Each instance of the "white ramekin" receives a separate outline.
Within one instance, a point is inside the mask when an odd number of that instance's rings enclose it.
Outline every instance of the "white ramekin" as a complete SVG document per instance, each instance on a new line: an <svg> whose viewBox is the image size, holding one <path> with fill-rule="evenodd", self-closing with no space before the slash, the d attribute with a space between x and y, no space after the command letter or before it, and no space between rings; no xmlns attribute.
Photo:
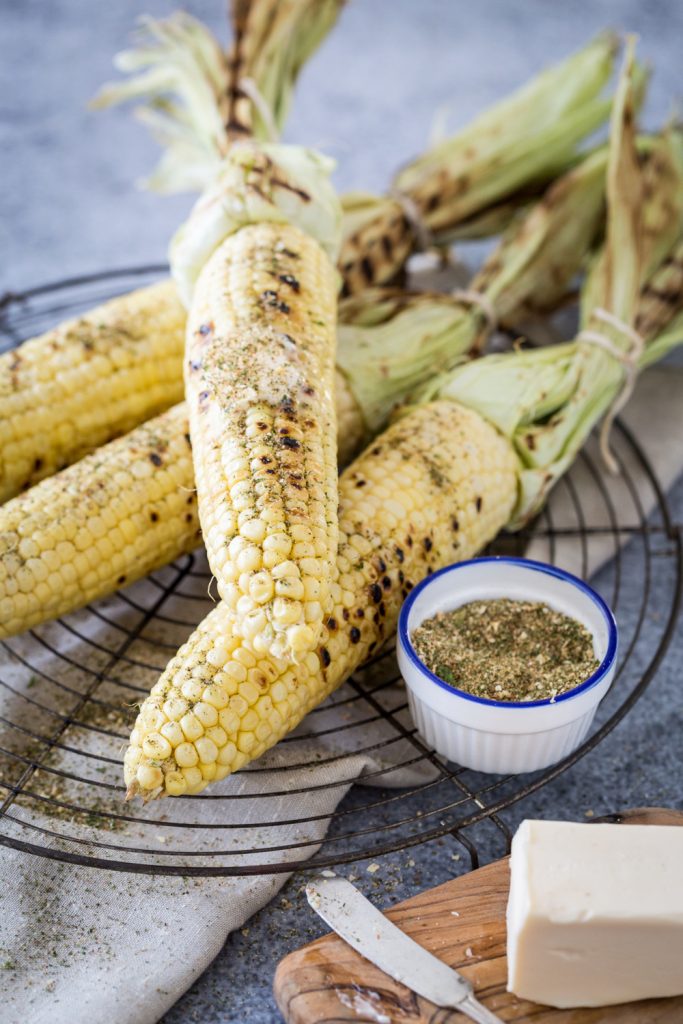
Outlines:
<svg viewBox="0 0 683 1024"><path fill-rule="evenodd" d="M552 765L571 753L584 739L600 702L612 683L616 667L617 629L613 614L600 596L582 580L553 566L521 558L493 557L457 563L431 575L415 587L403 605L399 618L397 644L398 664L407 686L410 709L417 729L430 746L451 761L478 771L508 774L534 771ZM503 597L541 602L580 621L593 634L595 654L601 661L596 673L575 688L552 699L523 702L503 702L477 697L452 687L433 674L418 657L409 638L415 629L426 619L441 611L451 610L471 601Z"/></svg>

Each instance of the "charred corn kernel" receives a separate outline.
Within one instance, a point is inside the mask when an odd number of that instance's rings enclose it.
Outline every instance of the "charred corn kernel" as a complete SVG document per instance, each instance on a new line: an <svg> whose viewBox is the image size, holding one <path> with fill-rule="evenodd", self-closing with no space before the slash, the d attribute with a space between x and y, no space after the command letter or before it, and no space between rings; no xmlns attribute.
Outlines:
<svg viewBox="0 0 683 1024"><path fill-rule="evenodd" d="M299 583L308 577L328 581L334 576L337 544L337 476L335 402L335 366L336 274L326 254L314 239L292 225L264 223L246 227L227 238L208 261L198 279L187 327L186 385L200 517L210 565L221 595L235 615L235 632L248 637L259 649L298 659L319 642L323 627L323 613L306 615L306 606L296 598L271 596L266 582L284 561L291 566L291 577ZM295 530L306 527L303 543Z"/></svg>
<svg viewBox="0 0 683 1024"><path fill-rule="evenodd" d="M217 748L217 764L234 772L277 742L392 634L402 601L417 581L446 563L474 555L506 524L516 500L519 465L511 444L478 414L446 400L417 408L387 430L340 477L340 536L338 562L346 566L344 587L332 585L334 605L326 619L321 644L294 664L259 656L240 641L220 670L207 659L207 651L235 640L233 611L223 602L215 607L169 664L161 679L163 707L175 703L186 679L200 677L210 693L232 674L242 676L244 654L252 664L225 708L219 711L218 723L227 740L212 733L210 738ZM130 795L154 796L125 763L124 769ZM144 764L144 721L142 712L130 740ZM178 769L178 747L163 765L164 772ZM386 489L392 494L396 515L389 520L386 513Z"/></svg>
<svg viewBox="0 0 683 1024"><path fill-rule="evenodd" d="M372 197L373 217L362 216L362 206L365 196L360 196L361 214L360 219L356 213L357 196L353 193L343 198L345 212L344 231L338 265L343 278L343 293L348 295L361 292L372 285L389 281L396 276L414 249L416 236L414 223L409 219L402 203L390 197Z"/></svg>
<svg viewBox="0 0 683 1024"><path fill-rule="evenodd" d="M115 299L0 356L0 403L4 412L0 420L0 501L5 501L37 481L80 459L87 453L183 399L182 370L185 314L172 283L166 281Z"/></svg>
<svg viewBox="0 0 683 1024"><path fill-rule="evenodd" d="M0 507L0 637L8 636L68 612L128 584L195 547L200 540L195 495L178 487L178 474L192 481L192 466L182 407L177 406L38 484ZM110 532L111 554L104 558L91 524L98 521L109 502L119 502L116 521L119 537L114 544L114 529ZM140 466L149 467L155 486L155 498L150 497L148 483L134 471Z"/></svg>

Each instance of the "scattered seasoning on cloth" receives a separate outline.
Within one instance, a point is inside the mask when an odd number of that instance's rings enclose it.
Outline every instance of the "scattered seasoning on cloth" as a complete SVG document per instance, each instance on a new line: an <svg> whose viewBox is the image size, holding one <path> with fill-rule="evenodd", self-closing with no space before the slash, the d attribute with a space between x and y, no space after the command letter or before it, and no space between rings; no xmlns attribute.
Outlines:
<svg viewBox="0 0 683 1024"><path fill-rule="evenodd" d="M449 685L482 698L516 702L552 698L577 686L594 673L600 664L594 653L592 633L577 620L542 603L505 599L492 599L471 602L451 611L441 612L421 624L414 632L411 639L417 654L431 671Z"/></svg>

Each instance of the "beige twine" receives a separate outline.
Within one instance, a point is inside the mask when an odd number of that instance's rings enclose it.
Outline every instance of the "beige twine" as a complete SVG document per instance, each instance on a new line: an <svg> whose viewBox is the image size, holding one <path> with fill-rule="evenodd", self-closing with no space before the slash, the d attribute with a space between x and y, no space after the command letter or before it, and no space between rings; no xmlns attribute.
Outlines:
<svg viewBox="0 0 683 1024"><path fill-rule="evenodd" d="M426 224L416 202L406 193L393 186L389 191L388 195L400 206L414 234L418 251L425 252L435 248L435 241L432 233Z"/></svg>
<svg viewBox="0 0 683 1024"><path fill-rule="evenodd" d="M498 324L498 317L494 306L491 300L483 293L475 290L467 289L456 289L451 292L452 297L465 304L476 307L484 316L487 322L487 329L489 334L493 333L497 328Z"/></svg>
<svg viewBox="0 0 683 1024"><path fill-rule="evenodd" d="M645 347L645 341L642 336L622 320L606 310L598 308L591 314L591 320L597 320L610 326L629 340L632 344L628 350L622 350L608 337L599 331L589 329L581 330L576 341L594 345L611 355L622 365L624 373L624 381L604 419L600 431L600 450L602 458L609 471L615 475L619 474L619 466L610 448L609 440L611 431L615 418L628 402L633 392L638 374L638 363Z"/></svg>

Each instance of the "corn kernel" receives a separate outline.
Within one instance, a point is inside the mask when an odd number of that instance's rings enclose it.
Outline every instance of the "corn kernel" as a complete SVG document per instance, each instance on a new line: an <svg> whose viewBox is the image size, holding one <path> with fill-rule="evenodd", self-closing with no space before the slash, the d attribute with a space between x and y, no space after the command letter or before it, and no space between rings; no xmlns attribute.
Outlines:
<svg viewBox="0 0 683 1024"><path fill-rule="evenodd" d="M184 735L180 726L177 722L172 721L167 722L161 727L160 732L171 745L173 747L177 747L179 744L184 742Z"/></svg>
<svg viewBox="0 0 683 1024"><path fill-rule="evenodd" d="M216 725L218 718L218 712L211 704L200 702L194 706L193 713L205 729Z"/></svg>
<svg viewBox="0 0 683 1024"><path fill-rule="evenodd" d="M142 764L138 766L136 773L136 778L140 786L146 790L153 790L162 785L163 779L163 775L160 768L154 766Z"/></svg>
<svg viewBox="0 0 683 1024"><path fill-rule="evenodd" d="M182 768L190 768L197 764L199 758L194 745L188 742L183 742L175 748L174 755L177 764Z"/></svg>
<svg viewBox="0 0 683 1024"><path fill-rule="evenodd" d="M215 761L218 755L218 749L212 740L205 736L196 741L195 748L199 756L200 763L209 764Z"/></svg>
<svg viewBox="0 0 683 1024"><path fill-rule="evenodd" d="M180 725L187 740L191 742L203 735L204 729L201 723L193 712L189 712L180 719Z"/></svg>
<svg viewBox="0 0 683 1024"><path fill-rule="evenodd" d="M203 684L195 679L189 679L184 682L181 688L181 694L190 702L198 701L204 689Z"/></svg>
<svg viewBox="0 0 683 1024"><path fill-rule="evenodd" d="M145 756L151 759L158 760L165 760L172 752L172 746L164 736L159 733L150 733L143 741L142 749Z"/></svg>
<svg viewBox="0 0 683 1024"><path fill-rule="evenodd" d="M199 768L195 766L182 768L182 773L186 781L188 791L195 791L201 784L203 780L202 774Z"/></svg>
<svg viewBox="0 0 683 1024"><path fill-rule="evenodd" d="M178 771L167 772L164 778L165 789L169 796L179 796L184 794L187 789L187 781L182 772Z"/></svg>
<svg viewBox="0 0 683 1024"><path fill-rule="evenodd" d="M219 751L218 758L218 764L228 766L232 765L235 760L237 753L237 748L234 742L229 741Z"/></svg>
<svg viewBox="0 0 683 1024"><path fill-rule="evenodd" d="M204 689L202 696L202 701L214 707L219 711L227 706L229 698L228 694L222 686L216 683L212 683Z"/></svg>

